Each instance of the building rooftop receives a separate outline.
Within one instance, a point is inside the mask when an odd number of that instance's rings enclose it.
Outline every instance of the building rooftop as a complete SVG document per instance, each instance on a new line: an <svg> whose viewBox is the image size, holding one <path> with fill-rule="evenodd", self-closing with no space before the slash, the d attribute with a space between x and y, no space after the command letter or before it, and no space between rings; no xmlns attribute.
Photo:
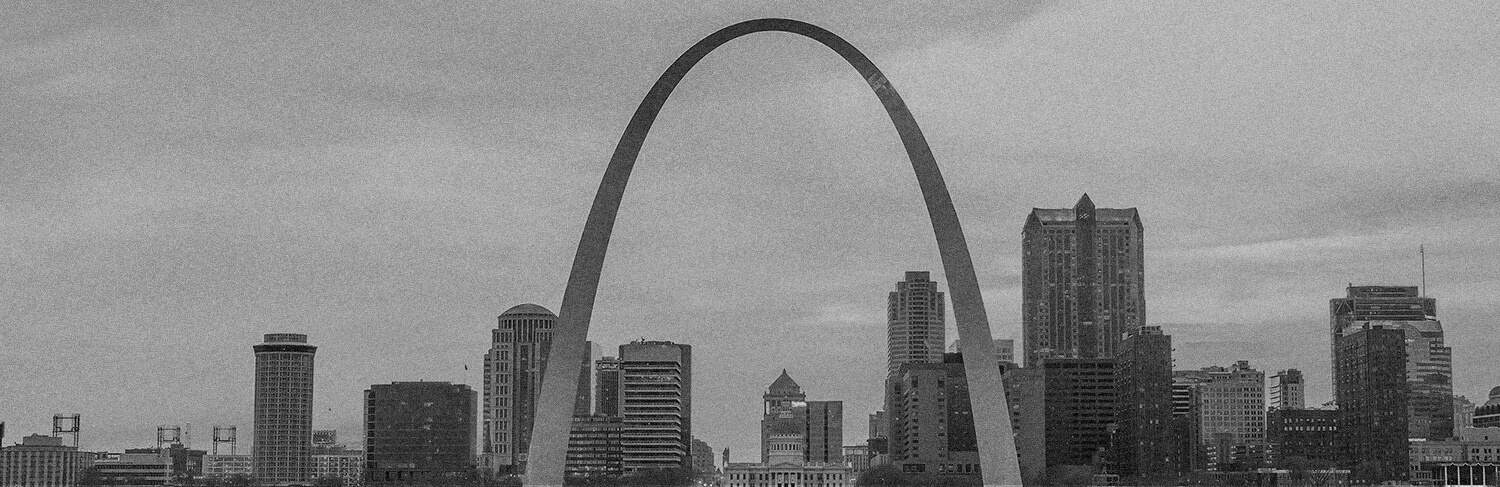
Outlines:
<svg viewBox="0 0 1500 487"><path fill-rule="evenodd" d="M781 374L770 386L769 389L772 393L785 391L788 392L800 392L800 385L795 382L789 375L784 368Z"/></svg>
<svg viewBox="0 0 1500 487"><path fill-rule="evenodd" d="M308 343L307 334L287 333L272 333L270 334L265 334L263 337L265 343Z"/></svg>
<svg viewBox="0 0 1500 487"><path fill-rule="evenodd" d="M512 307L501 314L501 316L518 315L540 315L552 317L557 316L543 307L535 304L527 303Z"/></svg>
<svg viewBox="0 0 1500 487"><path fill-rule="evenodd" d="M1053 209L1033 208L1032 213L1042 224L1070 223L1076 220L1076 215L1074 209ZM1138 218L1138 212L1136 208L1117 209L1107 208L1097 208L1094 220L1104 222L1120 222L1129 223Z"/></svg>
<svg viewBox="0 0 1500 487"><path fill-rule="evenodd" d="M1045 225L1058 224L1068 224L1076 221L1079 213L1092 211L1096 222L1127 223L1140 224L1137 208L1125 208L1121 209L1109 208L1095 208L1088 195L1084 194L1073 208L1052 209L1046 208L1034 208L1028 218L1028 225L1033 220L1039 224Z"/></svg>

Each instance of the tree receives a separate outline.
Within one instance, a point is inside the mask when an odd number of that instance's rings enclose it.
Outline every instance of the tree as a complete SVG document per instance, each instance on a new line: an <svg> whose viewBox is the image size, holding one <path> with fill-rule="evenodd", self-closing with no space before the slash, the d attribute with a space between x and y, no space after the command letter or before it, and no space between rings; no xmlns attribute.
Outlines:
<svg viewBox="0 0 1500 487"><path fill-rule="evenodd" d="M641 470L621 477L619 485L631 487L686 487L694 485L695 475L690 469L675 468L669 469Z"/></svg>
<svg viewBox="0 0 1500 487"><path fill-rule="evenodd" d="M220 487L256 487L257 483L255 478L247 474L232 474L219 480L217 485Z"/></svg>
<svg viewBox="0 0 1500 487"><path fill-rule="evenodd" d="M904 474L896 467L892 465L879 465L871 467L860 474L856 484L857 487L909 487L910 485Z"/></svg>
<svg viewBox="0 0 1500 487"><path fill-rule="evenodd" d="M1385 467L1373 460L1363 460L1352 469L1351 474L1352 480L1365 484L1377 484L1389 479Z"/></svg>
<svg viewBox="0 0 1500 487"><path fill-rule="evenodd" d="M1091 465L1055 465L1048 469L1047 481L1047 485L1058 486L1086 486L1092 483L1095 468Z"/></svg>
<svg viewBox="0 0 1500 487"><path fill-rule="evenodd" d="M313 487L345 487L345 479L337 476L325 475L314 480Z"/></svg>

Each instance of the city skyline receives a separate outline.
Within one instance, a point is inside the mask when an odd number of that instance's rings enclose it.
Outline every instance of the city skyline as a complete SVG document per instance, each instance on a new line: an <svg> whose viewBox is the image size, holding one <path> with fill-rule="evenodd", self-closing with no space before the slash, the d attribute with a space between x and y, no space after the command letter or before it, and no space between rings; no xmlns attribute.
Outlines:
<svg viewBox="0 0 1500 487"><path fill-rule="evenodd" d="M1454 393L1481 398L1498 374L1479 354L1495 345L1484 329L1495 302L1495 166L1497 115L1471 110L1497 98L1496 67L1478 54L1495 52L1494 9L1470 12L1401 6L1385 11L1344 12L1320 6L1054 6L1038 3L990 10L839 12L836 7L719 7L675 15L588 8L512 12L327 10L224 13L191 7L72 13L22 6L25 28L0 46L16 72L35 77L0 87L0 103L18 108L17 123L0 130L4 179L10 299L0 351L8 439L46 431L53 412L83 412L85 448L118 449L147 445L157 424L237 424L249 439L252 358L243 350L267 332L304 332L320 347L313 427L358 432L360 391L372 384L423 379L480 386L477 360L498 313L521 302L558 309L567 262L614 136L652 77L692 40L736 20L776 15L810 20L849 38L883 67L925 125L965 221L996 338L1020 338L1019 226L1030 207L1065 208L1084 191L1107 206L1136 206L1152 228L1146 251L1151 321L1180 342L1177 369L1198 368L1229 351L1265 370L1303 369L1309 405L1330 398L1325 303L1347 284L1417 284L1417 244L1427 243L1429 296L1443 300L1446 341L1454 344ZM728 46L687 79L648 145L606 274L591 340L618 345L642 336L695 346L698 407L696 435L740 461L753 461L759 389L766 374L785 367L819 397L845 401L847 432L880 403L885 287L905 270L927 270L947 290L904 162L866 89L810 43L769 38ZM314 35L298 18L347 20ZM850 375L819 377L825 363L849 364ZM389 34L390 44L367 46L365 31ZM1122 60L1100 60L1086 46L1101 46ZM1396 32L1403 43L1360 42Z"/></svg>

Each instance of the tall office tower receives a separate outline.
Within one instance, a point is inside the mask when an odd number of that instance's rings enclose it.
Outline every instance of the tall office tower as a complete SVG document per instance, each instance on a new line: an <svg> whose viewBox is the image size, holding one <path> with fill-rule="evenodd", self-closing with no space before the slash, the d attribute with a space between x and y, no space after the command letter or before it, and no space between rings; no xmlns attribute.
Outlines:
<svg viewBox="0 0 1500 487"><path fill-rule="evenodd" d="M889 449L892 463L905 472L929 473L944 476L979 476L979 461L968 386L960 354L947 354L943 363L907 363L902 365L895 376L888 379L885 404L890 423Z"/></svg>
<svg viewBox="0 0 1500 487"><path fill-rule="evenodd" d="M1188 473L1202 470L1206 467L1201 446L1203 439L1201 435L1202 431L1199 425L1202 419L1200 385L1209 381L1208 374L1202 370L1179 370L1173 372L1172 394L1173 414L1171 426L1178 457L1181 461L1178 473Z"/></svg>
<svg viewBox="0 0 1500 487"><path fill-rule="evenodd" d="M311 444L315 346L308 345L306 334L276 333L264 335L264 343L253 346L256 359L256 371L254 395L254 447L252 453L252 468L255 476L265 485L284 485L310 482L312 473Z"/></svg>
<svg viewBox="0 0 1500 487"><path fill-rule="evenodd" d="M492 345L484 357L484 404L481 467L491 472L508 475L525 473L524 457L528 449L535 412L536 399L540 392L541 380L547 369L547 359L557 317L547 309L534 304L521 304L508 309L498 317L498 325L492 332ZM574 370L583 374L573 412L587 414L590 409L589 378L591 366L583 366ZM590 360L586 353L584 361Z"/></svg>
<svg viewBox="0 0 1500 487"><path fill-rule="evenodd" d="M1052 358L1040 359L1045 405L1044 422L1045 464L1048 471L1066 466L1104 466L1110 469L1108 454L1112 433L1112 424L1117 424L1118 403L1117 395L1118 377L1115 360L1098 358Z"/></svg>
<svg viewBox="0 0 1500 487"><path fill-rule="evenodd" d="M621 396L623 423L623 459L625 471L668 468L691 468L692 403L691 384L691 346L667 341L648 341L642 340L619 346L619 356L623 373Z"/></svg>
<svg viewBox="0 0 1500 487"><path fill-rule="evenodd" d="M889 436L889 420L886 412L882 410L871 413L868 418L869 428L866 444L871 466L886 465L890 463Z"/></svg>
<svg viewBox="0 0 1500 487"><path fill-rule="evenodd" d="M578 417L587 417L592 415L596 406L596 399L594 395L597 388L597 378L594 371L597 362L602 359L600 347L591 341L586 341L585 345L587 353L579 368L579 376L573 416Z"/></svg>
<svg viewBox="0 0 1500 487"><path fill-rule="evenodd" d="M1045 472L1046 460L1046 423L1046 403L1044 377L1041 367L1021 368L1007 368L1003 374L1003 379L1017 451L1020 461L1022 479L1028 484L1038 482Z"/></svg>
<svg viewBox="0 0 1500 487"><path fill-rule="evenodd" d="M1033 209L1023 228L1023 323L1025 363L1029 368L1045 357L1112 358L1123 333L1145 325L1143 246L1143 228L1137 209L1096 208L1086 193L1072 209Z"/></svg>
<svg viewBox="0 0 1500 487"><path fill-rule="evenodd" d="M623 379L620 360L615 357L603 357L595 363L596 370L595 413L603 415L620 417L621 405L621 385Z"/></svg>
<svg viewBox="0 0 1500 487"><path fill-rule="evenodd" d="M1322 464L1334 465L1341 460L1338 448L1339 410L1329 409L1275 408L1268 411L1267 420L1267 440L1270 447L1270 458L1271 466L1285 468L1295 464L1297 458Z"/></svg>
<svg viewBox="0 0 1500 487"><path fill-rule="evenodd" d="M1336 364L1334 343L1344 330L1350 328L1360 328L1360 322L1377 321L1424 321L1436 318L1436 300L1432 298L1420 297L1418 288L1414 286L1351 286L1346 289L1347 297L1330 299L1330 364ZM1339 398L1335 392L1334 401L1338 402Z"/></svg>
<svg viewBox="0 0 1500 487"><path fill-rule="evenodd" d="M1197 384L1196 396L1200 419L1198 436L1202 445L1234 448L1240 448L1253 445L1263 445L1265 441L1265 376L1263 372L1250 367L1248 361L1241 360L1228 368L1217 366L1204 367L1201 371L1208 379ZM1229 454L1220 458L1221 462L1228 460Z"/></svg>
<svg viewBox="0 0 1500 487"><path fill-rule="evenodd" d="M806 396L798 385L784 369L780 376L774 380L763 396L763 414L761 422L761 463L768 463L770 458L771 436L774 431L781 431L802 433L801 428L807 421L807 407Z"/></svg>
<svg viewBox="0 0 1500 487"><path fill-rule="evenodd" d="M1175 456L1176 450L1169 426L1173 414L1171 337L1156 326L1145 326L1128 335L1121 342L1116 358L1118 417L1119 427L1115 441L1116 471L1123 477L1151 477L1176 473L1181 459Z"/></svg>
<svg viewBox="0 0 1500 487"><path fill-rule="evenodd" d="M1008 370L1016 364L1015 360L1014 339L994 339L993 342L996 359L1002 364L1002 370ZM955 339L950 345L948 349L948 353L961 353L960 346L961 340Z"/></svg>
<svg viewBox="0 0 1500 487"><path fill-rule="evenodd" d="M842 463L842 401L808 401L800 387L784 369L781 374L771 385L763 396L763 414L761 424L761 434L762 464L770 461L771 434L775 431L794 431L801 435L806 443L801 450L806 455L803 462Z"/></svg>
<svg viewBox="0 0 1500 487"><path fill-rule="evenodd" d="M888 375L892 377L903 363L942 363L945 340L945 308L944 293L938 291L937 283L930 279L930 273L925 271L906 271L904 281L896 283L896 290L888 294Z"/></svg>
<svg viewBox="0 0 1500 487"><path fill-rule="evenodd" d="M1453 400L1454 414L1454 427L1455 431L1459 431L1465 428L1473 427L1473 420L1476 408L1476 404L1466 398L1466 396L1456 395Z"/></svg>
<svg viewBox="0 0 1500 487"><path fill-rule="evenodd" d="M809 463L844 464L842 453L842 401L808 401L803 429L807 443L804 461Z"/></svg>
<svg viewBox="0 0 1500 487"><path fill-rule="evenodd" d="M869 414L869 434L870 438L889 438L889 423L886 411L876 411Z"/></svg>
<svg viewBox="0 0 1500 487"><path fill-rule="evenodd" d="M1404 330L1407 342L1408 437L1441 441L1454 436L1452 401L1452 349L1444 345L1442 324L1436 317L1436 303L1434 298L1421 297L1417 286L1349 286L1346 297L1330 299L1330 323L1333 340L1350 329L1357 329L1368 323L1385 328L1398 327ZM1341 400L1335 387L1335 402Z"/></svg>
<svg viewBox="0 0 1500 487"><path fill-rule="evenodd" d="M1335 388L1342 417L1340 433L1345 450L1343 456L1345 465L1369 473L1369 478L1357 479L1374 483L1406 479L1409 453L1408 436L1408 402L1406 342L1405 330L1400 325L1365 322L1357 328L1345 326L1335 338Z"/></svg>
<svg viewBox="0 0 1500 487"><path fill-rule="evenodd" d="M474 467L478 408L478 393L466 385L443 382L396 382L385 385L373 385L365 391L366 450L365 454L366 480L369 485L407 485L414 482L437 482L472 471Z"/></svg>
<svg viewBox="0 0 1500 487"><path fill-rule="evenodd" d="M1444 335L1441 323L1437 320L1401 322L1405 334L1407 347L1408 425L1408 438L1421 438L1436 441L1446 440L1457 435L1452 400L1452 348L1444 345Z"/></svg>
<svg viewBox="0 0 1500 487"><path fill-rule="evenodd" d="M1270 378L1268 401L1268 409L1305 409L1305 404L1303 382L1303 377L1299 369L1288 369L1280 371Z"/></svg>
<svg viewBox="0 0 1500 487"><path fill-rule="evenodd" d="M621 477L623 470L622 429L623 425L618 415L597 414L590 416L573 416L565 465L565 475L571 485L574 481L586 485L597 479L608 479Z"/></svg>

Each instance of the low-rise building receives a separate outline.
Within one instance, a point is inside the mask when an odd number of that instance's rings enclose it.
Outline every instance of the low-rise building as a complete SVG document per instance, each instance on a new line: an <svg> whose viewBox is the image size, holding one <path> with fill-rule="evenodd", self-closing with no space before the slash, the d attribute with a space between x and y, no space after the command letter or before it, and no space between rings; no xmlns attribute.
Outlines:
<svg viewBox="0 0 1500 487"><path fill-rule="evenodd" d="M1474 409L1471 421L1473 427L1493 427L1500 426L1500 387L1496 387L1491 389L1486 402L1482 405Z"/></svg>
<svg viewBox="0 0 1500 487"><path fill-rule="evenodd" d="M62 445L62 438L39 435L31 435L23 438L20 444L0 449L0 486L14 486L61 487L77 485L78 481L85 470L94 465L94 454L87 452L80 452L77 447Z"/></svg>
<svg viewBox="0 0 1500 487"><path fill-rule="evenodd" d="M205 455L203 469L205 477L214 478L222 478L237 475L251 475L253 471L252 466L252 455Z"/></svg>
<svg viewBox="0 0 1500 487"><path fill-rule="evenodd" d="M1284 467L1288 464L1303 461L1331 465L1338 461L1340 457L1337 442L1339 431L1339 411L1323 409L1296 409L1279 408L1268 411L1266 436L1270 447L1268 460L1273 466Z"/></svg>
<svg viewBox="0 0 1500 487"><path fill-rule="evenodd" d="M365 481L367 485L378 485L429 482L441 483L445 479L467 474L475 470L478 408L477 393L467 385L444 382L395 382L390 384L375 384L365 391Z"/></svg>
<svg viewBox="0 0 1500 487"><path fill-rule="evenodd" d="M866 470L870 467L870 453L868 445L847 445L843 447L843 454L846 466L850 468L851 472L857 474Z"/></svg>
<svg viewBox="0 0 1500 487"><path fill-rule="evenodd" d="M124 453L112 458L97 461L94 466L100 478L106 485L125 486L164 486L174 480L173 462L170 454L160 449L127 449Z"/></svg>
<svg viewBox="0 0 1500 487"><path fill-rule="evenodd" d="M1438 485L1457 485L1449 482L1469 481L1470 473L1482 485L1500 483L1500 477L1493 476L1496 467L1500 467L1500 428L1487 427L1483 428L1460 428L1457 440L1435 441L1411 439L1409 445L1409 476L1413 483L1434 483Z"/></svg>
<svg viewBox="0 0 1500 487"><path fill-rule="evenodd" d="M361 450L320 449L316 448L312 456L313 474L314 480L327 477L342 478L344 487L360 487L364 484L363 480L364 460L365 452Z"/></svg>
<svg viewBox="0 0 1500 487"><path fill-rule="evenodd" d="M728 463L724 470L723 487L849 487L854 485L849 468L842 464L803 461L805 440L799 432L775 432L769 436L770 450L769 462L764 463Z"/></svg>

